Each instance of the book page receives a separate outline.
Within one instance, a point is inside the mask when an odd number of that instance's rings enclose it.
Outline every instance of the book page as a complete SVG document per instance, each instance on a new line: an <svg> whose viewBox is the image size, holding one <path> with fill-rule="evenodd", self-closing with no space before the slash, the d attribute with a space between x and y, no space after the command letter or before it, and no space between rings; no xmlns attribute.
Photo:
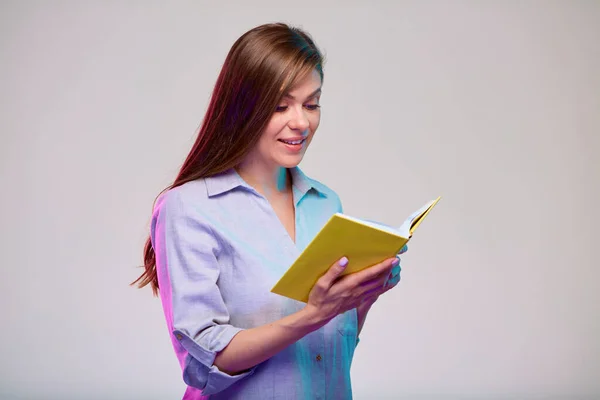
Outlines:
<svg viewBox="0 0 600 400"><path fill-rule="evenodd" d="M396 235L402 236L399 231L395 228L375 221L365 220L349 216L344 214L338 213L338 215L346 219L368 226L374 228ZM408 238L406 235L402 237Z"/></svg>
<svg viewBox="0 0 600 400"><path fill-rule="evenodd" d="M403 237L410 238L411 234L411 229L415 223L419 221L419 220L423 215L437 200L432 200L416 211L410 215L398 229L397 229Z"/></svg>
<svg viewBox="0 0 600 400"><path fill-rule="evenodd" d="M378 222L356 218L342 213L335 213L344 218L364 225L384 231L410 240L412 234L413 226L418 223L421 218L425 215L430 208L440 200L439 196L436 200L432 200L410 215L398 229Z"/></svg>

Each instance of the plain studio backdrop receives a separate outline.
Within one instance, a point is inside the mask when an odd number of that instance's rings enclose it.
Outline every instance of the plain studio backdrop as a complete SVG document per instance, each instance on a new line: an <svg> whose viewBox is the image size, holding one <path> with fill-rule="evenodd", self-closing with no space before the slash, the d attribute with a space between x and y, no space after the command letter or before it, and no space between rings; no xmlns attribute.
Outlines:
<svg viewBox="0 0 600 400"><path fill-rule="evenodd" d="M355 399L493 399L600 398L600 264L596 258L600 173L600 3L591 1L416 1L311 2L5 1L0 4L1 165L1 260L0 399L178 399L184 388L159 301L148 288L138 290L127 285L138 276L154 196L171 182L194 140L219 70L231 45L244 31L265 22L286 21L309 31L326 54L322 123L301 167L339 193L348 214L396 225L427 201L441 194L442 200L417 232L403 261L402 283L378 301L368 318L352 367Z"/></svg>

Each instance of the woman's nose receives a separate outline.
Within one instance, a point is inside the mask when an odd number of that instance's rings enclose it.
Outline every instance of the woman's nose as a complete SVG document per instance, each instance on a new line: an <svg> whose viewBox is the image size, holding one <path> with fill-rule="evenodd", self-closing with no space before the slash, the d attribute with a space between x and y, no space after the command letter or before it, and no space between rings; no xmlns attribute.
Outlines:
<svg viewBox="0 0 600 400"><path fill-rule="evenodd" d="M303 131L307 130L309 126L309 121L305 112L304 108L300 108L300 109L295 111L290 120L288 124L292 130L293 129Z"/></svg>

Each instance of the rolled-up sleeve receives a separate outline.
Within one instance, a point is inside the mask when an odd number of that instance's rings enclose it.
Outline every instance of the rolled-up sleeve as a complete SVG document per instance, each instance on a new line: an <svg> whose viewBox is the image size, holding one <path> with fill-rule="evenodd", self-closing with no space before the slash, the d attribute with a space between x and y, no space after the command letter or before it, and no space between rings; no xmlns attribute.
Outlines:
<svg viewBox="0 0 600 400"><path fill-rule="evenodd" d="M203 217L200 208L183 205L178 192L175 190L164 193L157 201L153 215L151 226L151 237L156 257L156 265L161 299L167 323L183 373L184 382L188 385L200 389L203 395L215 394L253 373L254 369L232 376L221 371L213 364L216 354L227 346L235 335L242 330L229 324L230 320L228 311L217 284L220 270L217 260L220 244Z"/></svg>

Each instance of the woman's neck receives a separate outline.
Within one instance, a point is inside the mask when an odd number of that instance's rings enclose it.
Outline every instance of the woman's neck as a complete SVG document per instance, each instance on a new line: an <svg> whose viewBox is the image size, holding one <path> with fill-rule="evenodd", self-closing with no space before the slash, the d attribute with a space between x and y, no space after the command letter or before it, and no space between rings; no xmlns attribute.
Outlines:
<svg viewBox="0 0 600 400"><path fill-rule="evenodd" d="M270 198L291 192L291 178L290 174L286 168L278 166L274 168L267 168L263 165L244 163L235 168L242 179L264 196Z"/></svg>

